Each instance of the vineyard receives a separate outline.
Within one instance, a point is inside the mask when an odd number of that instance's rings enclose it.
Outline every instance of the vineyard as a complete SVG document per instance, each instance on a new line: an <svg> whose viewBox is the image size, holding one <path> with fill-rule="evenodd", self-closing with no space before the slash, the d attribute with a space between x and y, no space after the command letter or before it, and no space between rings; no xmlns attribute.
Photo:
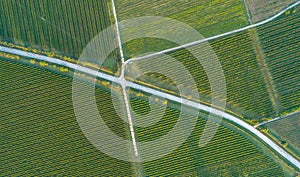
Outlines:
<svg viewBox="0 0 300 177"><path fill-rule="evenodd" d="M251 41L247 32L242 32L217 40L211 41L210 44L218 57L220 61L225 76L227 93L227 101L228 109L239 115L259 121L261 117L274 115L274 112L271 101L269 97L263 77L261 73ZM194 56L185 49L181 49L167 54L175 59L179 60L190 73L196 82L201 101L208 103L210 103L211 94L210 85L206 73L203 68ZM159 60L156 56L143 61L135 61L136 66L143 66L144 71L150 72L139 78L138 77L137 82L145 83L149 86L153 85L154 88L163 88L174 94L178 94L177 88L172 81L161 74L151 73L151 69L147 69L147 67L152 68L153 60L159 66L164 66L164 70L175 70L175 67L167 67L170 66L175 66L175 62L173 64L166 60L166 56L159 56ZM192 51L197 55L203 57L203 52L197 50L199 49L187 48ZM192 89L190 83L193 83L187 80L181 82L187 84L183 86ZM183 73L181 69L178 73ZM152 63L148 61L152 59ZM129 70L137 70L132 68ZM217 99L222 99L224 98L214 98ZM132 74L133 77L136 74Z"/></svg>
<svg viewBox="0 0 300 177"><path fill-rule="evenodd" d="M66 0L62 1L54 0L37 1L17 0L13 0L11 1L0 1L0 6L2 10L0 12L0 39L3 41L10 42L18 46L22 46L26 48L26 50L36 49L74 58L78 58L84 48L92 38L104 29L110 26L112 22L110 15L111 6L105 1L91 0ZM110 57L111 62L108 63L111 65L116 65L116 61L119 55L117 51L114 51ZM95 63L94 59L90 59L90 62ZM113 43L114 41L107 41L107 43Z"/></svg>
<svg viewBox="0 0 300 177"><path fill-rule="evenodd" d="M113 176L120 175L124 176L132 175L133 169L132 164L111 158L103 154L89 143L80 130L73 111L72 105L71 78L60 76L43 70L0 60L1 71L1 102L6 103L0 105L2 111L1 118L1 134L2 138L0 159L3 163L0 169L2 175L16 174L29 175L88 175ZM255 173L269 174L271 172L283 175L282 169L268 157L262 154L255 146L242 136L227 128L221 126L212 141L206 147L198 148L197 143L206 121L203 119L199 119L195 128L188 140L174 152L158 160L144 163L144 172L147 176L194 173L198 175L205 175L214 176L220 174L227 176L234 174L245 175ZM119 136L126 138L127 125L118 117L110 99L110 93L97 88L96 97L98 108L108 127ZM163 118L154 127L146 128L137 128L136 132L140 141L148 141L167 133L175 124L179 114L177 110L167 108ZM149 103L132 96L130 100L133 107L145 113L149 111ZM190 118L191 115L183 113Z"/></svg>
<svg viewBox="0 0 300 177"><path fill-rule="evenodd" d="M300 128L300 113L293 115L282 119L277 121L275 121L265 125L264 127L268 129L269 133L279 140L282 144L288 144L288 147L293 150L300 156L300 138L299 140L300 134L299 130Z"/></svg>
<svg viewBox="0 0 300 177"><path fill-rule="evenodd" d="M215 176L245 176L253 174L258 174L263 176L269 174L275 174L279 176L283 176L281 168L276 165L273 161L264 155L250 142L242 136L235 132L223 126L220 127L217 133L208 145L201 148L197 145L206 122L205 119L200 118L197 123L191 135L185 143L172 153L160 159L149 162L143 163L145 176L166 176L170 175ZM180 112L171 108L167 108L165 114L157 124L147 127L136 127L136 131L139 141L150 141L164 135L174 127L179 116ZM140 109L144 112L149 112L149 103L132 96L131 101L132 106L140 108L134 113L141 114ZM191 119L193 117L187 113L183 115ZM206 115L201 115L201 117L206 117Z"/></svg>
<svg viewBox="0 0 300 177"><path fill-rule="evenodd" d="M49 176L56 175L61 176L65 175L70 176L82 176L86 175L91 176L132 176L132 165L128 163L111 158L97 150L84 136L81 131L75 118L72 101L72 79L58 75L39 69L0 60L1 73L0 74L1 81L0 88L1 102L0 106L1 114L0 128L1 139L0 158L1 162L0 171L0 176L22 176ZM111 120L106 123L110 127L120 136L126 136L123 125ZM99 102L110 99L104 99L111 94L97 88ZM107 109L105 113L109 119L113 112Z"/></svg>
<svg viewBox="0 0 300 177"><path fill-rule="evenodd" d="M278 13L289 5L297 1L298 0L283 0L285 1L277 0L246 0L247 5L249 8L251 19L252 22L255 23L265 20L270 17Z"/></svg>
<svg viewBox="0 0 300 177"><path fill-rule="evenodd" d="M159 16L172 18L184 23L192 27L201 33L205 37L213 36L246 26L248 23L242 0L218 0L204 1L192 0L186 1L154 0L141 1L137 0L126 1L122 0L116 0L116 9L119 21L146 16ZM136 56L145 52L149 52L160 51L167 48L173 47L174 44L156 39L142 39L140 40L135 40L124 45L124 51L128 58ZM148 46L145 50L144 46ZM141 30L140 28L135 30Z"/></svg>
<svg viewBox="0 0 300 177"><path fill-rule="evenodd" d="M207 112L197 110L199 116L192 115L190 107L184 112L179 103L154 97L145 92L133 89L127 89L134 122L139 119L143 121L160 119L154 124L147 126L134 126L134 132L120 114L126 111L111 98L121 92L121 88L106 80L98 78L94 80L89 74L81 72L76 73L71 69L57 64L12 54L0 52L0 136L0 176L133 176L141 172L146 176L290 176L294 169L261 141L246 130L224 119L212 139L203 147L198 145L208 119ZM215 95L211 89L211 82L217 83L222 89L221 80L210 80L204 66L199 63L197 59L213 59L212 55L203 48L204 43L141 60L128 63L125 73L126 79L151 88L220 109L219 105L210 105L213 100L226 101L225 111L249 123L254 124L275 116L276 112L269 94L253 43L250 31L244 31L209 41L210 46L216 55L222 67L222 71L215 72L214 68L208 68L216 74L224 72L227 95ZM0 3L0 45L61 59L75 64L83 50L92 38L100 32L114 23L111 0L39 0L35 1L21 0L2 1ZM156 160L139 163L133 163L113 158L97 149L86 137L80 127L83 123L77 121L74 110L73 93L72 76L79 76L81 88L85 91L95 82L95 98L98 110L108 128L116 135L124 140L131 140L133 132L138 142L148 142L158 140L177 127L181 113L188 120L197 120L192 132L183 144L169 154ZM206 37L216 35L246 26L248 22L245 7L242 0L212 0L208 1L190 0L173 1L169 0L115 0L119 21L144 16L158 16L169 17L190 25ZM300 6L290 10L272 22L259 26L257 30L267 65L284 110L281 114L298 109L300 105L300 54L299 50L300 38ZM300 151L300 113L266 124L258 128L283 146L299 155ZM145 53L161 51L178 45L169 41L153 38L144 38L130 41L123 45L125 60ZM291 0L284 1L274 0L267 1L244 0L250 12L252 22L261 21L295 1ZM120 54L117 46L105 62L101 71L113 75L119 74L120 62ZM98 69L97 58L92 58L77 64L90 68ZM78 95L83 108L93 107L84 101L83 96ZM129 157L134 150L133 146L129 145L124 148ZM117 45L116 39L104 40L107 45ZM179 131L185 133L190 125L186 123ZM161 68L166 73L173 73L167 76L152 68ZM190 91L183 96L178 93L183 88ZM166 110L161 113L158 109L153 111L153 105ZM194 90L199 93L200 99L193 97ZM171 142L177 142L179 137L171 136ZM161 143L167 151L172 145ZM191 78L182 77L188 73L191 74ZM109 150L119 155L120 151ZM107 137L100 133L97 137ZM121 143L112 138L112 142ZM182 64L183 68L175 67ZM144 74L135 79L138 74ZM195 80L196 86L191 85ZM137 28L129 30L141 30Z"/></svg>
<svg viewBox="0 0 300 177"><path fill-rule="evenodd" d="M300 13L298 12L300 9L293 9L287 12L276 20L260 27L258 27L258 32L264 52L266 56L267 63L270 69L271 74L278 91L281 103L286 110L292 109L300 105L300 59L299 46L300 38L299 40L300 33L299 29L300 25Z"/></svg>

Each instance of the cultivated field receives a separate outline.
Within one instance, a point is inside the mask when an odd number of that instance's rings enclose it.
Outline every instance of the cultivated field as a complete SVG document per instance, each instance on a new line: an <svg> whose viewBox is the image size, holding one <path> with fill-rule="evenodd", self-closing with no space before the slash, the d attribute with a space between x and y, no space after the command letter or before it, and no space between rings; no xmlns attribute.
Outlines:
<svg viewBox="0 0 300 177"><path fill-rule="evenodd" d="M266 19L274 15L279 12L285 8L289 5L297 1L298 0L245 0L249 9L250 14L251 18L251 21L254 23L265 20Z"/></svg>
<svg viewBox="0 0 300 177"><path fill-rule="evenodd" d="M192 0L186 1L154 0L148 0L144 1L136 0L127 1L123 0L116 0L116 8L119 21L145 16L157 16L168 17L180 21L189 25L201 33L205 37L216 35L246 26L248 23L245 9L241 0L214 0L206 1ZM159 51L163 49L172 47L173 44L163 42L156 39L144 39L133 41L124 46L124 50L127 57L131 57L136 56L145 52L150 52ZM147 49L146 49L142 46L147 46Z"/></svg>
<svg viewBox="0 0 300 177"><path fill-rule="evenodd" d="M0 91L1 101L5 103L0 105L1 113L1 155L0 159L3 163L0 169L1 175L44 175L66 175L75 176L89 175L112 176L120 175L125 176L134 174L132 164L108 157L92 146L83 135L75 118L72 106L71 78L60 76L47 71L22 65L0 60L1 71L1 87ZM197 144L206 121L203 119L199 119L195 128L188 140L174 152L161 159L144 163L144 172L146 176L159 175L191 175L206 176L224 175L222 176L261 174L261 175L272 174L283 176L281 168L268 157L264 155L249 141L237 133L227 128L221 126L212 141L205 147L199 148ZM97 88L96 95L98 106L107 125L119 136L126 138L128 130L125 123L119 118L114 110L110 97L110 93ZM179 111L168 108L162 120L155 127L135 129L139 139L145 141L159 137L172 127L178 118ZM141 112L147 113L150 106L144 101L131 96L131 104Z"/></svg>
<svg viewBox="0 0 300 177"><path fill-rule="evenodd" d="M286 144L287 143L289 148L297 152L296 153L300 158L300 138L299 140L300 134L300 113L293 115L283 119L266 124L264 127L268 129L270 134L272 135L280 141L281 141L282 144Z"/></svg>
<svg viewBox="0 0 300 177"><path fill-rule="evenodd" d="M299 29L300 25L300 17L299 8L297 8L286 12L286 13L276 20L260 27L258 27L258 32L261 42L272 77L278 91L281 103L285 110L293 109L300 105L300 55L299 51L300 33Z"/></svg>
<svg viewBox="0 0 300 177"><path fill-rule="evenodd" d="M227 91L227 109L228 109L239 115L256 120L260 120L261 117L274 115L274 110L262 75L257 61L255 52L251 41L247 32L242 32L230 36L212 41L210 43L220 62L225 76ZM168 53L172 57L176 60L180 61L188 70L196 82L199 93L202 101L210 103L211 90L207 75L202 67L193 55L186 50L184 49ZM146 75L137 79L145 83L149 86L158 86L167 90L174 94L178 93L178 91L171 79L156 73L151 73L151 70L144 69L148 72ZM157 60L155 57L143 60L145 61L135 61L137 66L143 66L143 68L152 67L151 59L155 59L155 63L159 66L164 66L166 69L171 63L166 60L166 56L159 56ZM202 52L197 50L191 49L200 56L204 56ZM183 81L188 84L183 87L190 88L191 86L189 81ZM134 71L138 70L135 68L128 69ZM169 67L170 71L176 68ZM179 69L177 73L183 73ZM216 98L220 100L224 98Z"/></svg>
<svg viewBox="0 0 300 177"><path fill-rule="evenodd" d="M62 1L56 0L35 1L19 0L13 0L11 1L0 1L0 8L2 9L0 12L0 39L21 46L31 49L36 49L61 55L76 58L78 58L83 49L92 38L104 29L110 26L112 22L110 15L111 6L105 0L101 1L95 0L66 0ZM119 55L116 51L110 55L111 65L115 65ZM107 41L107 43L114 43L115 41ZM95 63L94 58L89 61Z"/></svg>
<svg viewBox="0 0 300 177"><path fill-rule="evenodd" d="M0 88L0 108L1 112L0 131L1 136L0 145L1 157L0 176L17 176L21 175L30 176L49 176L56 175L61 176L65 175L70 176L131 176L133 171L130 163L111 158L97 150L85 137L79 127L74 114L72 99L72 79L43 70L0 60L0 64L1 70L0 75L1 81ZM104 109L108 111L102 113L108 118L107 125L112 129L120 136L126 136L124 126L118 121L112 121L113 112L103 104L99 109ZM97 88L97 101L106 103L106 97L111 94Z"/></svg>
<svg viewBox="0 0 300 177"><path fill-rule="evenodd" d="M203 118L200 118L197 123L195 128L191 135L183 145L172 153L160 159L149 162L143 163L144 172L145 176L187 175L200 176L234 176L259 175L282 175L282 171L272 161L272 160L262 154L252 143L236 132L222 126L220 126L219 130L212 140L207 146L199 148L198 143L206 122ZM176 124L180 112L169 108L167 108L165 114L157 124L147 127L136 127L137 138L141 141L150 141L167 134ZM149 112L149 105L146 101L140 100L133 96L131 99L131 103L136 108L135 112L141 115ZM192 116L188 114L183 114L191 119L192 119ZM207 117L204 114L200 117Z"/></svg>

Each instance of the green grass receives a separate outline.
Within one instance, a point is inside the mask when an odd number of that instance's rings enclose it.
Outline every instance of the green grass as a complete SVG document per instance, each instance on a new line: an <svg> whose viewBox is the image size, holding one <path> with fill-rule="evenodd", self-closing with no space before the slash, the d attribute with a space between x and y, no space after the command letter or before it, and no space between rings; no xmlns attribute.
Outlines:
<svg viewBox="0 0 300 177"><path fill-rule="evenodd" d="M182 1L158 0L148 0L144 1L134 0L128 1L120 0L116 0L116 8L119 21L146 16L160 16L175 19L188 25L200 32L205 37L213 36L219 34L243 27L248 24L246 13L242 0L220 0L200 1L196 0ZM174 47L174 44L156 39L143 39L141 40L135 40L127 43L124 47L125 54L128 58L143 54L143 52L153 52L172 47ZM135 29L139 31L143 29ZM146 49L143 47L146 46Z"/></svg>
<svg viewBox="0 0 300 177"><path fill-rule="evenodd" d="M1 87L0 91L1 99L1 119L0 123L1 141L1 162L0 175L65 175L74 176L78 175L125 176L134 174L132 164L114 159L107 156L92 146L82 133L75 118L72 106L72 79L49 72L44 70L0 60L1 72ZM282 175L281 168L244 137L229 129L221 126L212 141L205 147L199 148L197 144L206 121L199 118L195 128L190 137L174 152L158 160L143 163L144 172L146 176L159 175L180 175L189 174L213 176L217 175L230 176L234 174L244 175L265 170ZM109 92L96 88L96 94L97 106L109 128L119 136L126 138L128 131L127 125L117 115L112 105ZM154 128L136 128L136 132L140 141L146 141L160 137L173 127L178 117L179 111L168 108L163 118ZM145 101L132 98L130 103L141 112L149 112L149 106ZM191 117L191 115L185 113L185 116ZM87 85L82 83L83 87Z"/></svg>
<svg viewBox="0 0 300 177"><path fill-rule="evenodd" d="M300 23L299 16L300 18L299 7L288 12L291 14L285 14L276 20L269 23L258 28L258 32L264 52L266 56L267 63L270 69L271 74L278 92L279 94L280 100L285 110L292 109L300 105L300 69L300 61L299 44L300 40L299 37L300 33L298 29L300 27Z"/></svg>
<svg viewBox="0 0 300 177"><path fill-rule="evenodd" d="M0 39L3 41L11 42L17 45L29 48L33 48L66 56L78 58L84 48L92 38L104 29L111 26L112 22L109 11L111 7L106 0L66 0L62 1L56 0L35 1L19 0L14 0L10 1L0 1L0 6L2 10L0 12ZM115 65L119 55L115 50L111 55L109 65ZM94 58L89 61L95 63ZM115 41L105 41L111 43Z"/></svg>
<svg viewBox="0 0 300 177"><path fill-rule="evenodd" d="M227 109L245 117L257 120L265 116L271 116L275 114L272 105L266 86L257 61L255 52L250 38L248 32L241 32L230 36L214 40L209 43L218 57L221 64L225 76L227 93ZM182 63L190 73L197 84L198 91L200 95L200 100L210 103L211 95L210 85L206 73L194 56L185 49L181 49L167 54ZM150 72L138 78L138 80L158 86L178 93L178 91L171 79L157 73L152 73L151 70L144 69L144 71ZM157 57L142 61L136 61L136 66L141 66L144 68L151 67L154 62L150 60L155 58L155 63L159 66L164 67L166 71L168 67L171 63L165 59L165 56L159 56ZM181 83L185 83L184 87L192 89L189 81L185 80ZM202 52L195 49L188 48L200 56L204 56ZM176 69L173 67L169 67L169 71ZM128 68L131 70L137 70L133 68ZM182 71L178 71L177 73L182 73Z"/></svg>

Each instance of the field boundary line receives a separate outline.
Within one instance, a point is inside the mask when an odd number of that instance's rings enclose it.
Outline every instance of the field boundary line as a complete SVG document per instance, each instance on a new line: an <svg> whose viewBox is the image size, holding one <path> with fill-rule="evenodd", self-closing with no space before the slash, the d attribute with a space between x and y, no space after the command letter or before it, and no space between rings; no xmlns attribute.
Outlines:
<svg viewBox="0 0 300 177"><path fill-rule="evenodd" d="M285 118L289 118L287 117L300 113L300 110L294 112L281 116L280 116L271 120L265 121L259 124L254 126L254 128L256 128L260 126L262 126L269 123L280 120Z"/></svg>
<svg viewBox="0 0 300 177"><path fill-rule="evenodd" d="M276 114L277 117L279 114L283 109L281 101L279 97L276 85L274 83L272 75L269 68L267 60L266 61L267 57L265 54L256 28L248 30L251 41L253 46L253 48L256 54L256 58L260 69L262 77L263 75L265 85L267 90L274 110L275 110Z"/></svg>
<svg viewBox="0 0 300 177"><path fill-rule="evenodd" d="M22 56L27 57L58 64L67 67L89 74L96 76L100 78L108 80L113 82L118 83L124 82L125 86L128 86L135 89L143 91L147 93L161 97L189 106L220 116L226 119L235 123L240 126L249 131L259 139L264 142L275 151L300 170L300 162L278 145L271 140L265 135L261 132L242 120L232 115L225 112L212 107L207 106L202 104L179 97L166 93L141 85L122 79L123 78L113 76L94 70L75 64L60 60L56 58L53 58L16 49L8 48L9 47L0 46L0 51L13 54Z"/></svg>
<svg viewBox="0 0 300 177"><path fill-rule="evenodd" d="M249 24L252 24L251 16L249 7L247 2L246 1L248 0L243 0L244 4L244 5L248 19Z"/></svg>
<svg viewBox="0 0 300 177"><path fill-rule="evenodd" d="M118 20L116 10L115 4L114 0L111 0L112 4L112 8L115 22L117 37L119 48L120 50L121 60L123 64L125 60L124 58L124 55L122 45L120 32Z"/></svg>
<svg viewBox="0 0 300 177"><path fill-rule="evenodd" d="M224 33L214 36L206 38L189 43L183 45L168 49L157 52L143 56L139 57L132 58L126 61L125 63L128 63L134 61L146 59L163 54L181 49L191 47L198 44L215 39L222 37L228 36L229 35L247 30L253 28L260 26L269 22L275 19L283 14L287 11L296 6L300 4L300 0L295 3L282 10L282 11L271 17L265 20L248 26L241 28L228 32Z"/></svg>
<svg viewBox="0 0 300 177"><path fill-rule="evenodd" d="M121 85L122 89L123 97L125 104L126 112L129 125L129 129L132 140L134 155L135 160L139 161L141 160L140 157L136 139L133 122L132 118L131 113L130 107L128 99L128 95L126 91L126 81L124 76L125 74L125 65L126 67L125 60L122 45L121 36L117 15L116 8L114 0L111 0L113 13L115 22L117 37L118 44L121 58L121 74L117 80L118 81L117 83ZM142 176L143 172L143 168L141 164L134 163L134 172L136 176ZM99 74L97 74L98 76L99 78Z"/></svg>

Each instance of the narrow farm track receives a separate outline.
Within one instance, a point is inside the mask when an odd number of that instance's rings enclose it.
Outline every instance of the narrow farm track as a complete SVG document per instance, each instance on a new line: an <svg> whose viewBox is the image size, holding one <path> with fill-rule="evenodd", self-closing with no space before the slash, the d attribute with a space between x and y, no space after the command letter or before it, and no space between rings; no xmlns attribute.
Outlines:
<svg viewBox="0 0 300 177"><path fill-rule="evenodd" d="M245 27L228 32L214 36L206 38L196 41L179 46L161 51L160 52L156 52L151 54L139 57L133 58L130 59L125 62L126 64L133 61L146 59L151 57L158 56L162 54L163 54L181 49L189 47L194 46L201 43L212 40L222 37L226 36L243 31L260 26L270 22L286 12L287 11L300 4L300 1L297 1L297 2L282 10L282 11L275 15L261 22L250 25Z"/></svg>
<svg viewBox="0 0 300 177"><path fill-rule="evenodd" d="M120 54L122 63L124 63L124 55L122 47L121 37L119 27L117 15L116 10L115 4L114 0L110 1L112 2L112 6L113 12L115 23L117 36L119 49L120 50Z"/></svg>
<svg viewBox="0 0 300 177"><path fill-rule="evenodd" d="M280 120L286 118L287 118L293 115L298 114L300 113L300 111L295 111L297 112L293 112L283 116L280 116L271 120L266 121L259 124L253 127L255 127L256 128L260 126L262 126L269 123Z"/></svg>
<svg viewBox="0 0 300 177"><path fill-rule="evenodd" d="M132 142L134 154L134 158L138 161L142 160L140 158L138 147L136 141L136 137L134 129L134 127L131 114L130 111L130 106L128 102L128 94L126 90L126 81L124 77L125 63L124 54L122 46L121 36L119 26L117 14L114 0L111 0L113 13L114 18L115 22L115 25L117 36L118 45L121 59L122 66L122 70L119 82L122 88L123 96L125 102L126 112L128 120ZM144 176L143 173L144 173L143 170L142 164L136 163L134 163L134 165L135 171L134 169L135 176Z"/></svg>
<svg viewBox="0 0 300 177"><path fill-rule="evenodd" d="M89 74L117 83L123 83L126 87L130 87L139 90L171 100L189 106L208 112L218 115L228 120L233 122L247 130L251 132L258 138L271 147L275 151L299 169L300 169L300 162L275 143L262 133L250 125L245 122L234 116L214 108L198 103L188 100L156 90L140 85L124 80L121 76L120 78L102 73L88 68L71 63L54 58L49 57L23 51L6 47L0 46L0 51L13 54L49 62L64 66L70 68Z"/></svg>
<svg viewBox="0 0 300 177"><path fill-rule="evenodd" d="M225 112L205 105L188 100L172 95L140 85L130 82L124 79L123 74L119 77L117 77L106 74L75 64L55 58L53 58L37 54L23 51L2 46L0 46L0 51L13 54L31 58L56 64L70 68L111 81L120 84L122 84L124 88L129 87L149 93L155 95L189 106L208 112L221 116L226 119L235 123L247 130L251 132L258 138L268 145L275 151L299 169L300 169L300 162L271 140L262 133L250 125L236 117ZM121 48L122 68L123 70L128 62L129 63L133 61L140 60L170 52L199 44L203 42L208 41L243 31L260 26L269 22L275 19L284 13L288 10L300 4L300 0L292 5L286 8L277 14L270 18L261 22L228 32L211 37L176 47L165 50L140 57L130 59L125 62L124 61L123 53ZM119 38L118 42L121 43L120 38ZM118 32L118 38L120 35ZM117 28L118 31L118 25Z"/></svg>

